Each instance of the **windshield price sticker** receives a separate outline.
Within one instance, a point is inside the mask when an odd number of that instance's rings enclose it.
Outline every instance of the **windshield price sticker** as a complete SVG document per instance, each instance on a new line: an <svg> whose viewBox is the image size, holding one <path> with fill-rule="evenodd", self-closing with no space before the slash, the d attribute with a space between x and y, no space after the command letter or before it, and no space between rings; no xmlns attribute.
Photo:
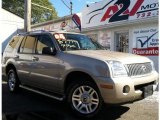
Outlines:
<svg viewBox="0 0 160 120"><path fill-rule="evenodd" d="M57 40L65 40L66 39L64 35L65 34L56 34L54 35Z"/></svg>

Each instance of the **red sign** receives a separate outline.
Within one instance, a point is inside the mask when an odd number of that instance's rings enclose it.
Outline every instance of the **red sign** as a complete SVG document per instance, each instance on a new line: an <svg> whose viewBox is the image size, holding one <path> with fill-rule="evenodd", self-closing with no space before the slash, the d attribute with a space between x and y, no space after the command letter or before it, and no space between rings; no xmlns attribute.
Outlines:
<svg viewBox="0 0 160 120"><path fill-rule="evenodd" d="M114 22L124 20L128 20L129 16L134 16L137 12L140 7L144 1L145 0L137 0L136 4L134 6L131 11L129 11L130 3L131 3L130 0L117 0L117 1L114 5L109 7L105 13L101 20L101 22L106 21L104 20L109 19L109 22ZM114 14L111 14L112 13Z"/></svg>
<svg viewBox="0 0 160 120"><path fill-rule="evenodd" d="M133 48L133 49L132 53L135 54L146 56L158 56L159 54L159 48L157 47L151 47L153 48L149 47L151 48L140 48L142 49L138 48Z"/></svg>
<svg viewBox="0 0 160 120"><path fill-rule="evenodd" d="M74 14L72 17L72 19L79 29L81 32L81 23L80 19L78 15Z"/></svg>

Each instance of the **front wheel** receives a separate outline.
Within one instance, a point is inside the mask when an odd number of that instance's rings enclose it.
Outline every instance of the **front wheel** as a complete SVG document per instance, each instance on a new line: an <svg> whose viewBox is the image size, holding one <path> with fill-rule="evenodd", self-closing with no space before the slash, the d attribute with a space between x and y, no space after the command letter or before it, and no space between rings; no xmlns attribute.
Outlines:
<svg viewBox="0 0 160 120"><path fill-rule="evenodd" d="M17 92L19 88L19 81L16 73L15 70L11 69L10 71L9 69L8 76L8 87L10 92Z"/></svg>
<svg viewBox="0 0 160 120"><path fill-rule="evenodd" d="M70 105L72 108L78 115L86 117L92 117L96 115L100 110L102 106L103 101L101 96L96 86L90 82L83 82L81 83L74 83L76 84L72 85L72 88L71 88L68 100Z"/></svg>

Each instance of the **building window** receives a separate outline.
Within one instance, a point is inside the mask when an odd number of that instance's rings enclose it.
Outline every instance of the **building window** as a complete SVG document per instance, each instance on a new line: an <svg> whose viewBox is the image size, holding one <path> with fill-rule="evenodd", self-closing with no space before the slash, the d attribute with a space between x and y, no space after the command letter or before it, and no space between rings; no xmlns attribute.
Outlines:
<svg viewBox="0 0 160 120"><path fill-rule="evenodd" d="M129 51L129 33L128 32L126 33L116 33L115 36L116 39L115 40L116 43L115 44L116 51L121 52L122 52L128 53Z"/></svg>
<svg viewBox="0 0 160 120"><path fill-rule="evenodd" d="M89 36L93 41L97 41L98 43L98 35L96 34L88 34L88 38Z"/></svg>

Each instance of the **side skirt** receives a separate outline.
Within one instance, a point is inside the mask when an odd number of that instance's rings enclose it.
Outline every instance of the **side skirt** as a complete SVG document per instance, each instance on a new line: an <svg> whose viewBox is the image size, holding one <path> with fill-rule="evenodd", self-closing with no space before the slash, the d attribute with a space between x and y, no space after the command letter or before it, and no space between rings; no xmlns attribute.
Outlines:
<svg viewBox="0 0 160 120"><path fill-rule="evenodd" d="M28 86L20 85L21 88L34 92L48 97L55 99L59 101L63 101L64 100L64 96L60 95L57 95L53 93L49 92L47 94L47 91L42 90L44 91L42 91L38 89L35 88L35 89Z"/></svg>

